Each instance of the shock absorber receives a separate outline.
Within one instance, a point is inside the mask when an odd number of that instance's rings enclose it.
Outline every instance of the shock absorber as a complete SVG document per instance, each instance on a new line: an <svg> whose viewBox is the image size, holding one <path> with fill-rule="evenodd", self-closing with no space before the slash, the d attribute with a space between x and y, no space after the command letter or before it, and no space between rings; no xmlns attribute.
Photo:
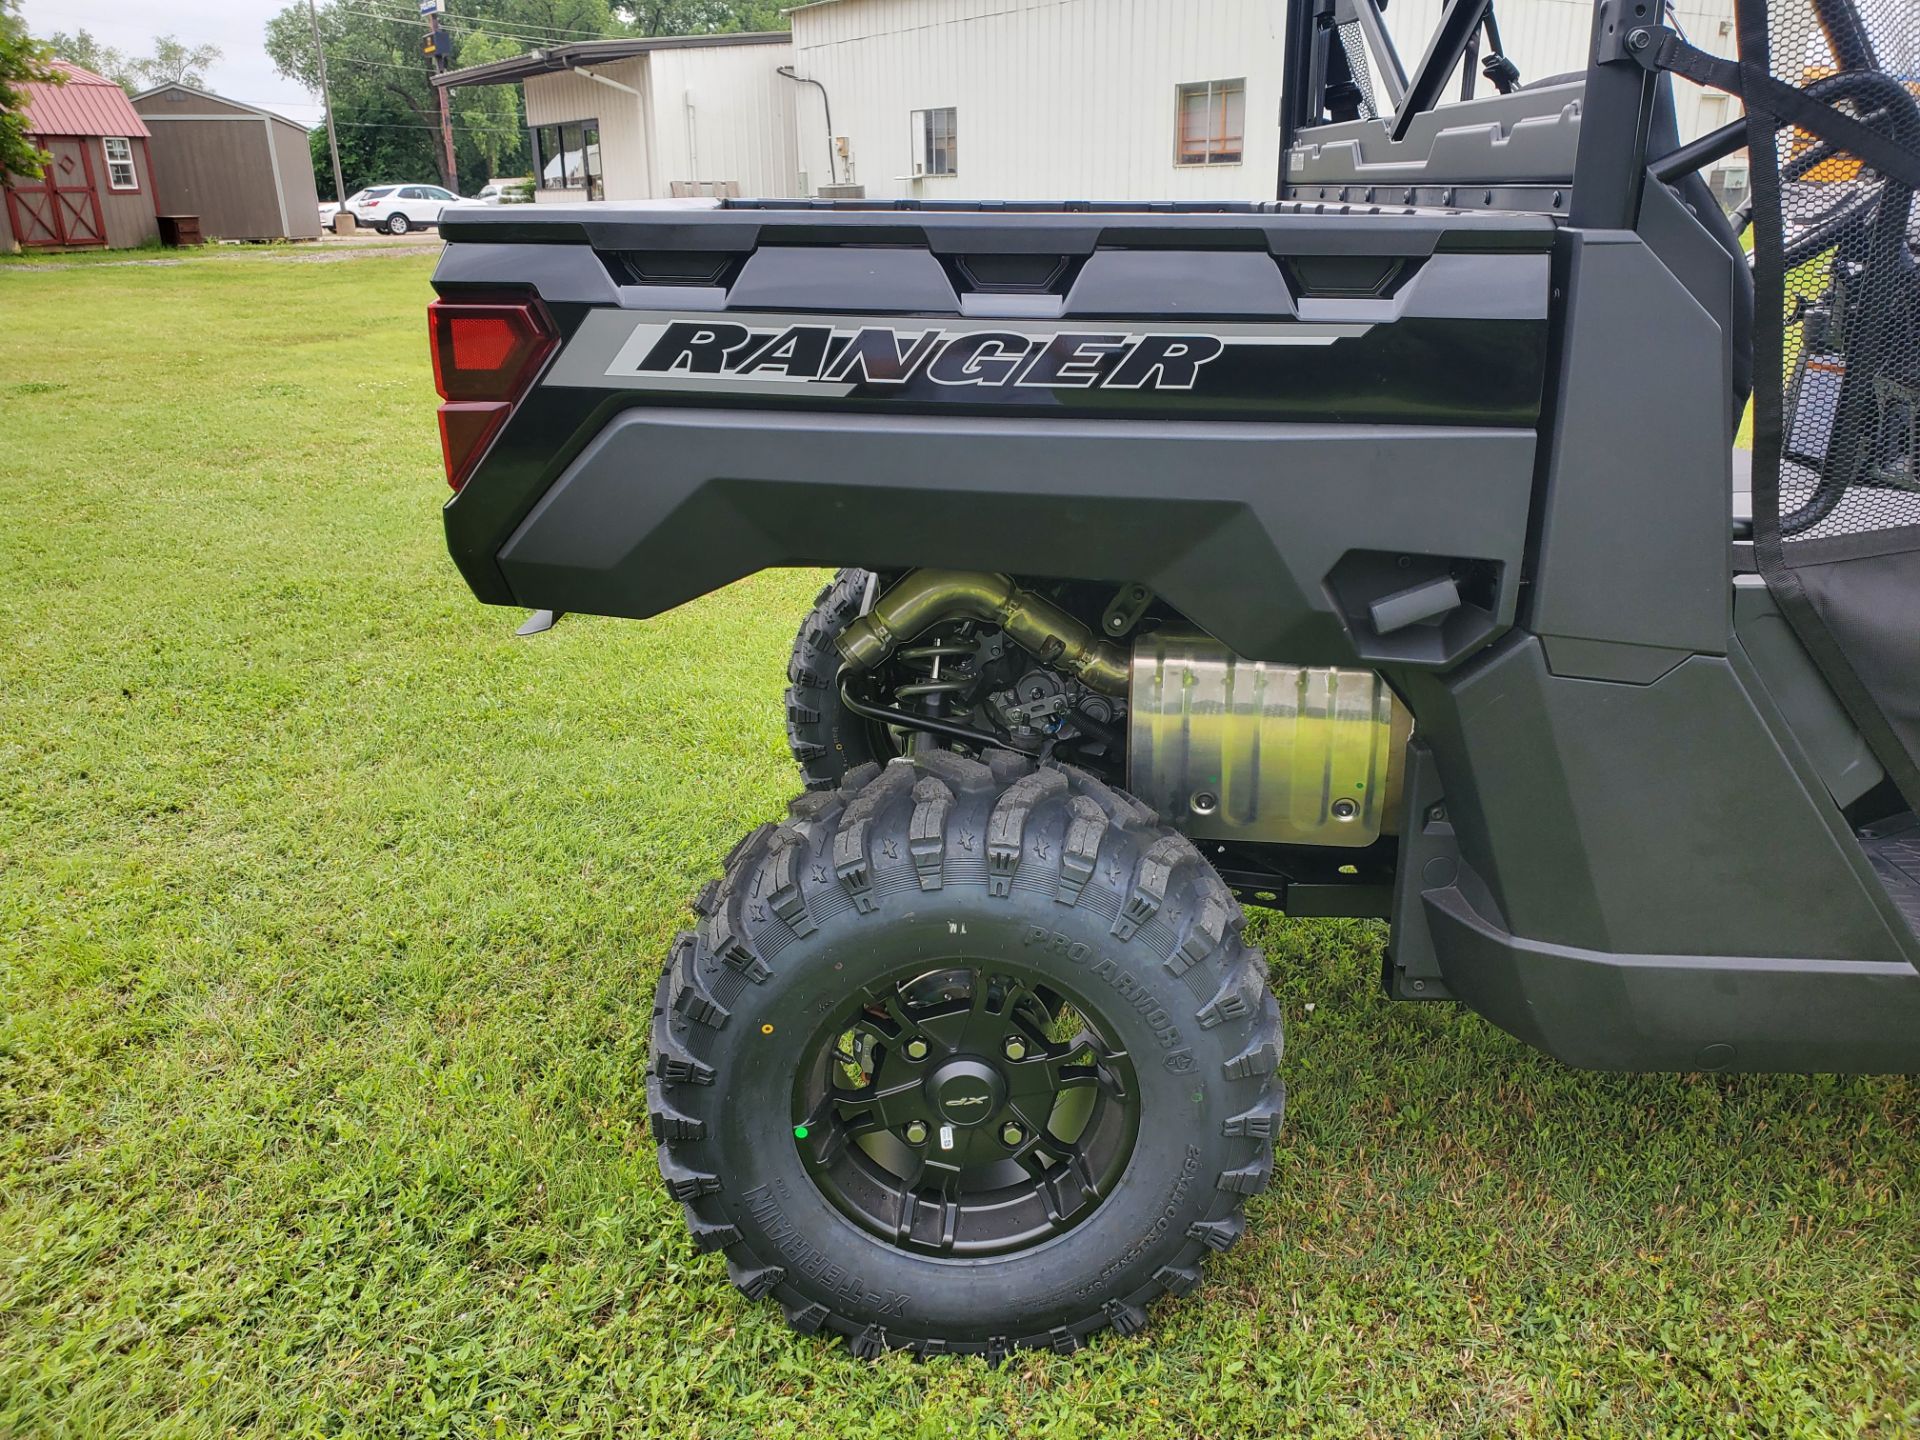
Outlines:
<svg viewBox="0 0 1920 1440"><path fill-rule="evenodd" d="M893 657L902 667L926 678L893 687L894 698L904 708L917 699L925 715L937 718L956 713L964 717L966 709L955 712L949 710L950 698L957 701L969 696L979 678L973 673L974 652L972 647L947 637L936 637L928 643L905 647L896 651Z"/></svg>

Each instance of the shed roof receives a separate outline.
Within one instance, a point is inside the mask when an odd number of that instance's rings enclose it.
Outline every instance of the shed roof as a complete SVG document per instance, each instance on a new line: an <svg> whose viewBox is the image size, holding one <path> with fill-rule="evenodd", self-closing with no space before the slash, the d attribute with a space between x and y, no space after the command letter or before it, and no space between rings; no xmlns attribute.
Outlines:
<svg viewBox="0 0 1920 1440"><path fill-rule="evenodd" d="M763 31L684 36L637 37L586 41L534 50L527 55L447 72L431 77L437 87L510 83L541 74L562 72L584 65L619 61L657 50L752 45L791 44L791 33L786 31Z"/></svg>
<svg viewBox="0 0 1920 1440"><path fill-rule="evenodd" d="M164 108L149 102L170 103L174 93L201 99L213 101L242 112L291 126L306 133L311 128L300 122L284 115L178 82L170 82L147 89L133 96L131 102L135 109L149 118L162 121L170 118Z"/></svg>
<svg viewBox="0 0 1920 1440"><path fill-rule="evenodd" d="M29 82L21 87L25 95L26 130L30 135L148 137L150 132L118 84L63 60L54 60L51 68L66 75L65 83Z"/></svg>

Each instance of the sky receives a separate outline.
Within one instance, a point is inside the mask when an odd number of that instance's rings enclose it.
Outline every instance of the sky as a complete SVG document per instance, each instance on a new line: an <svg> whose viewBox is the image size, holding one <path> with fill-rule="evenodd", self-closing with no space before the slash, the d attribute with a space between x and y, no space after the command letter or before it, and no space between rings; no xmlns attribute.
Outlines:
<svg viewBox="0 0 1920 1440"><path fill-rule="evenodd" d="M296 82L277 75L263 45L266 23L288 0L88 0L25 0L23 11L30 32L43 38L56 30L71 32L84 28L105 44L131 55L149 55L155 35L171 34L187 45L213 44L220 48L223 58L206 72L209 90L229 98L276 112L305 125L317 125L323 118L323 106Z"/></svg>

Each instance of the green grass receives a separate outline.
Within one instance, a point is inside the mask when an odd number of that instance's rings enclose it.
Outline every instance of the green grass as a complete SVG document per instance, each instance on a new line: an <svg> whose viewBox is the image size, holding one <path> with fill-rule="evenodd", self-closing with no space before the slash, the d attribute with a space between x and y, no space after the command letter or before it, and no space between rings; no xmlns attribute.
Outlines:
<svg viewBox="0 0 1920 1440"><path fill-rule="evenodd" d="M574 619L534 642L509 638L518 616L472 603L441 551L439 466L421 324L429 254L308 266L209 256L188 266L0 276L0 560L8 611L0 644L0 1435L1285 1436L1912 1434L1920 1424L1920 1218L1916 1086L1897 1079L1595 1077L1562 1070L1464 1012L1387 1004L1377 995L1378 927L1255 920L1288 1019L1291 1113L1272 1190L1252 1203L1250 1235L1148 1333L1064 1359L858 1363L734 1295L716 1257L696 1257L656 1179L640 1084L651 982L688 897L745 828L778 813L793 783L778 724L783 652L817 577L768 573L652 623Z"/></svg>

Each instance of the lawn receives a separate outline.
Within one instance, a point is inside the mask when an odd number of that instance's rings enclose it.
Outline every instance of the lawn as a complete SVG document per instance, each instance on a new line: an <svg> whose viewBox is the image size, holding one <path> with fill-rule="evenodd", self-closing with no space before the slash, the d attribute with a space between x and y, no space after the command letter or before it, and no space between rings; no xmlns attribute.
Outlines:
<svg viewBox="0 0 1920 1440"><path fill-rule="evenodd" d="M784 650L818 577L770 572L646 624L577 618L530 642L468 596L441 550L439 465L422 315L431 255L379 252L327 265L215 256L176 266L0 269L0 559L8 611L0 647L0 1436L265 1435L1057 1436L1910 1435L1920 1426L1920 1104L1908 1080L1594 1076L1565 1071L1463 1011L1387 1004L1378 994L1379 926L1255 919L1287 1017L1290 1112L1274 1184L1198 1295L1156 1311L1153 1330L1066 1358L858 1362L732 1292L717 1256L696 1256L656 1178L641 1086L652 979L691 894L745 828L777 814L794 783L779 725Z"/></svg>

